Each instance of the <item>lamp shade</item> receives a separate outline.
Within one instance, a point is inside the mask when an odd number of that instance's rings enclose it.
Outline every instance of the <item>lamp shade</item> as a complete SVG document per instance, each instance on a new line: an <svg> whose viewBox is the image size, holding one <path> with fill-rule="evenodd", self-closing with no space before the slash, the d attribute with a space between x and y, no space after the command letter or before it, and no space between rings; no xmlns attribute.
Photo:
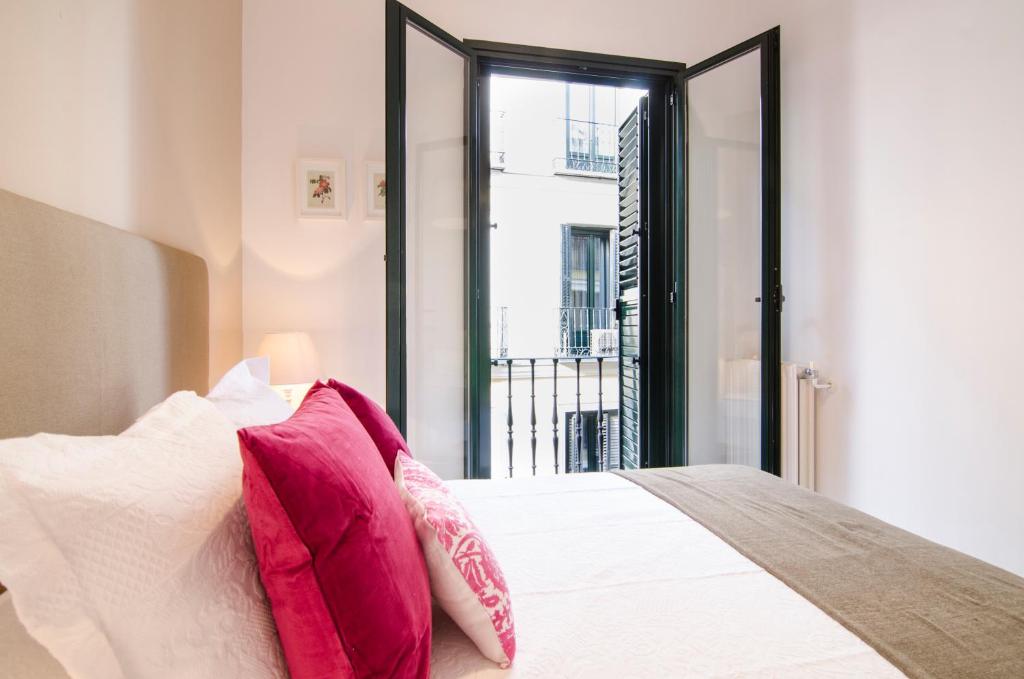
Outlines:
<svg viewBox="0 0 1024 679"><path fill-rule="evenodd" d="M279 385L302 384L315 381L319 376L319 365L315 349L309 335L303 332L266 333L260 343L258 353L269 358L270 368L270 383Z"/></svg>

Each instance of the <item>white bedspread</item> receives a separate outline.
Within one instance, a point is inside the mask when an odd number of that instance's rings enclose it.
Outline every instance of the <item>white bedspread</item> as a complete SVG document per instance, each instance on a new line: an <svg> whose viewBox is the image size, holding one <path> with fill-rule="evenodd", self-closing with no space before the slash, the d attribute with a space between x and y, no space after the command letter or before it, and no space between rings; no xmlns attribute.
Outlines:
<svg viewBox="0 0 1024 679"><path fill-rule="evenodd" d="M460 677L648 677L900 677L904 675L853 634L681 512L628 481L610 474L584 474L508 481L463 481L449 482L488 539L502 565L511 591L518 647L513 669L502 672L483 658L449 620L435 616L432 676L444 679Z"/></svg>
<svg viewBox="0 0 1024 679"><path fill-rule="evenodd" d="M485 659L442 612L435 616L432 676L442 679L477 677L542 678L573 677L648 678L689 677L899 677L903 675L858 638L685 515L626 480L606 473L503 481L458 481L450 483L487 537L502 564L513 598L518 646L514 667L504 672ZM18 625L8 594L0 597L0 651L5 679L65 679L65 673Z"/></svg>

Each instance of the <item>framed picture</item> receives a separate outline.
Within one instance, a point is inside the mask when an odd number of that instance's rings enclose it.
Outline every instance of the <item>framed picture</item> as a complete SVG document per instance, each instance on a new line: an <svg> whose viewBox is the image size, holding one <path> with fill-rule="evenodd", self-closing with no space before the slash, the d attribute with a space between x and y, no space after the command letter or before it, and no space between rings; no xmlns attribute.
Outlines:
<svg viewBox="0 0 1024 679"><path fill-rule="evenodd" d="M346 195L345 163L340 159L315 159L307 158L298 160L296 166L296 196L299 217L316 217L339 218L345 216Z"/></svg>
<svg viewBox="0 0 1024 679"><path fill-rule="evenodd" d="M368 162L367 167L367 182L366 211L368 217L384 218L386 210L386 198L387 192L385 168L385 164L378 162Z"/></svg>

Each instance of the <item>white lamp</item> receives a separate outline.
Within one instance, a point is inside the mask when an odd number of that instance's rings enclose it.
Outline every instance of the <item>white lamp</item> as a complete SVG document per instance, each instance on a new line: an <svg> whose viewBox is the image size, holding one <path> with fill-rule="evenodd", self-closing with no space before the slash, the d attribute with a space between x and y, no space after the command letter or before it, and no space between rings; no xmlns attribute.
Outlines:
<svg viewBox="0 0 1024 679"><path fill-rule="evenodd" d="M307 390L301 387L307 386L318 378L320 369L315 349L310 336L304 332L280 332L265 334L260 343L258 353L269 358L270 368L270 383L294 408L298 405L294 400L296 395L300 400Z"/></svg>

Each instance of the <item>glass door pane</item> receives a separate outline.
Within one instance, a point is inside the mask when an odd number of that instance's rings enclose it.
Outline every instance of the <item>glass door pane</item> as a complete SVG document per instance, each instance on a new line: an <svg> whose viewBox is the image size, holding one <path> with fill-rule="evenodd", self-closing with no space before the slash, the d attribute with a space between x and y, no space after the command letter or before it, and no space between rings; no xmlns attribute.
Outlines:
<svg viewBox="0 0 1024 679"><path fill-rule="evenodd" d="M464 473L466 437L466 249L467 231L465 114L467 57L409 24L405 28L405 195L406 407L406 436L414 454L443 478L461 478Z"/></svg>
<svg viewBox="0 0 1024 679"><path fill-rule="evenodd" d="M762 164L761 49L755 49L691 77L687 82L686 100L688 231L688 460L690 464L725 463L762 467L762 239Z"/></svg>

